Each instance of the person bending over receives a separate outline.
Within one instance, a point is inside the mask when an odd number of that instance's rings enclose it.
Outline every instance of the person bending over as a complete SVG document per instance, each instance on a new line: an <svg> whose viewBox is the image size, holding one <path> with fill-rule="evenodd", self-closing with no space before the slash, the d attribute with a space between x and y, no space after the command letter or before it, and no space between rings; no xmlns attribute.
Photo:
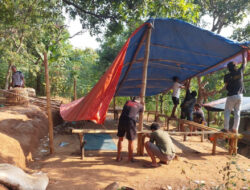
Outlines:
<svg viewBox="0 0 250 190"><path fill-rule="evenodd" d="M157 123L153 123L150 127L150 128L152 131L152 133L147 135L145 135L151 139L149 141L145 143L145 146L146 150L152 161L152 163L144 165L146 166L144 167L156 167L161 166L156 162L156 158L157 156L160 160L160 163L167 164L172 160L175 158L175 148L173 143L169 135L166 131L161 130L159 124Z"/></svg>
<svg viewBox="0 0 250 190"><path fill-rule="evenodd" d="M202 109L200 104L195 104L194 108L193 117L193 121L200 124L206 125L206 122L203 110Z"/></svg>
<svg viewBox="0 0 250 190"><path fill-rule="evenodd" d="M117 154L116 161L118 161L118 162L122 160L121 154L123 138L124 138L125 134L128 141L128 161L130 162L134 162L133 155L133 142L136 137L137 130L136 129L136 117L138 113L143 111L143 106L140 102L140 97L133 97L133 99L132 101L130 100L126 102L123 108L121 115L119 119L118 130L117 136L119 137L117 148L118 149Z"/></svg>

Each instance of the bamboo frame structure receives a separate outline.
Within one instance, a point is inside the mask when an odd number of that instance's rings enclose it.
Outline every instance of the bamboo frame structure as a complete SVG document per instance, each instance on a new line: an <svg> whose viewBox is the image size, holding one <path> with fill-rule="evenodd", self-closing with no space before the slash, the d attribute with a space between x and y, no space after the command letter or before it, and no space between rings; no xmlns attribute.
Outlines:
<svg viewBox="0 0 250 190"><path fill-rule="evenodd" d="M53 154L54 152L53 135L53 122L52 118L51 103L50 89L49 72L48 65L47 54L48 53L44 52L44 63L45 71L46 85L46 89L47 105L47 110L49 126L49 142L50 150L50 154Z"/></svg>

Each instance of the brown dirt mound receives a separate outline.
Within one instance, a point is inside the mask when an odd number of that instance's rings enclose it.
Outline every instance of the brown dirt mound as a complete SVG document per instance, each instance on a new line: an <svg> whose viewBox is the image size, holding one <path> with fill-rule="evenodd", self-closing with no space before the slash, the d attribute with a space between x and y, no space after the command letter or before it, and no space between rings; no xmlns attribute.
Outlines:
<svg viewBox="0 0 250 190"><path fill-rule="evenodd" d="M0 155L0 162L9 163L14 164L24 169L27 161L32 160L32 155L33 153L39 145L40 139L47 135L48 131L48 124L47 117L44 112L40 110L37 106L31 105L28 107L17 106L11 107L6 107L0 108L0 148L1 146Z"/></svg>

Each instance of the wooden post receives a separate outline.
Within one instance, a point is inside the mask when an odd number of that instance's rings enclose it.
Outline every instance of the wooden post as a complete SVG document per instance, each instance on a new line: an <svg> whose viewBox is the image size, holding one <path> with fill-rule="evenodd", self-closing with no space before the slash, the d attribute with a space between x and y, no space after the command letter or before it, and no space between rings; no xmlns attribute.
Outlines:
<svg viewBox="0 0 250 190"><path fill-rule="evenodd" d="M213 146L212 151L212 155L215 155L216 151L217 140L218 136L216 133L214 136Z"/></svg>
<svg viewBox="0 0 250 190"><path fill-rule="evenodd" d="M116 100L115 102L116 99L114 95L113 100L113 108L114 116L114 120L117 120L118 118L118 113L116 111Z"/></svg>
<svg viewBox="0 0 250 190"><path fill-rule="evenodd" d="M201 142L204 142L204 130L202 130L201 138Z"/></svg>
<svg viewBox="0 0 250 190"><path fill-rule="evenodd" d="M74 79L74 100L78 99L77 98L77 88L76 90L77 82L75 78Z"/></svg>
<svg viewBox="0 0 250 190"><path fill-rule="evenodd" d="M158 110L158 95L156 95L155 100L156 98L155 104L156 102L156 107L155 118L155 122L158 122L158 113L159 115Z"/></svg>
<svg viewBox="0 0 250 190"><path fill-rule="evenodd" d="M208 111L208 128L210 124L210 111Z"/></svg>
<svg viewBox="0 0 250 190"><path fill-rule="evenodd" d="M48 66L47 54L48 53L44 52L44 61L45 71L46 87L47 104L47 110L49 125L49 140L50 150L50 154L53 154L54 153L53 136L53 122L52 117L51 106L50 89L49 73Z"/></svg>
<svg viewBox="0 0 250 190"><path fill-rule="evenodd" d="M148 25L147 34L145 49L145 54L143 66L142 79L141 91L140 94L141 102L144 106L145 100L146 85L147 81L147 73L148 63L150 51L150 46L151 34L152 26L150 25ZM140 133L138 136L138 140L137 153L138 155L142 155L143 153L142 139L142 135ZM139 115L139 126L138 130L141 131L143 127L143 121L144 109Z"/></svg>

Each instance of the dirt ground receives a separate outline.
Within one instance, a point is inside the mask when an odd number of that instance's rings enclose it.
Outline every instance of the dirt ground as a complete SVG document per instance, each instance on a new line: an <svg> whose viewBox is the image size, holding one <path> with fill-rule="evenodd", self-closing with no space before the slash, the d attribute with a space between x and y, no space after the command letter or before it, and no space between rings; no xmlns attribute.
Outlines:
<svg viewBox="0 0 250 190"><path fill-rule="evenodd" d="M1 146L0 155L0 163L5 162L11 163L16 165L22 168L25 168L27 162L33 160L33 153L40 144L40 139L47 135L48 131L48 127L47 117L44 112L40 110L37 106L30 105L29 107L18 106L2 107L0 109L0 148Z"/></svg>
<svg viewBox="0 0 250 190"><path fill-rule="evenodd" d="M200 137L196 136L189 137L187 142L183 142L183 136L173 136L173 141L176 147L179 160L172 161L169 165L163 165L158 168L144 168L143 163L151 161L146 154L141 157L135 156L138 162L132 163L127 163L127 140L123 141L123 160L118 163L115 161L116 151L85 151L85 156L84 160L80 160L80 149L78 136L69 133L68 127L100 128L115 129L118 122L113 120L112 115L108 115L106 122L103 126L98 126L90 122L63 125L55 127L54 146L56 152L52 155L48 155L48 137L44 135L44 138L39 141L40 146L32 151L32 160L26 160L27 167L34 171L42 171L48 174L50 180L48 190L66 189L75 190L94 190L103 189L111 183L118 182L120 187L124 186L139 190L187 189L190 187L194 189L199 186L206 190L224 183L223 177L232 176L234 171L238 171L236 176L230 179L230 184L236 183L236 186L231 189L240 189L244 187L249 190L250 170L250 160L240 155L232 159L223 148L217 147L217 156L211 156L212 144L207 140L201 144ZM20 123L19 115L22 114L15 111L7 117L15 119ZM58 146L62 142L70 143L63 147ZM112 135L114 142L117 143L117 137ZM0 124L7 121L2 117ZM136 140L134 151L136 155ZM0 134L7 135L0 130ZM0 162L7 162L6 158ZM232 164L226 168L228 162ZM14 138L17 142L21 139ZM27 133L22 132L21 136ZM35 118L26 120L36 120ZM246 183L241 179L246 179ZM175 128L171 126L172 131ZM22 118L22 122L26 121ZM41 121L39 125L43 125ZM204 187L201 183L205 183ZM40 137L36 136L37 140Z"/></svg>

